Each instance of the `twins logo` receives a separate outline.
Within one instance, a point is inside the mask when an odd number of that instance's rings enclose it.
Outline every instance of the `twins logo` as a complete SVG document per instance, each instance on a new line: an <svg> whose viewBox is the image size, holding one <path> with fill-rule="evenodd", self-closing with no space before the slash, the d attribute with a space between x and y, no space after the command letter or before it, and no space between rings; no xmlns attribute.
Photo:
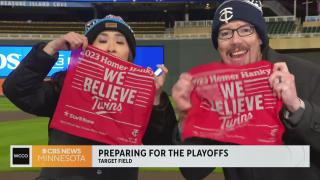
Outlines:
<svg viewBox="0 0 320 180"><path fill-rule="evenodd" d="M227 7L223 9L222 9L219 14L220 14L219 20L224 22L226 23L233 18L233 8L231 7Z"/></svg>
<svg viewBox="0 0 320 180"><path fill-rule="evenodd" d="M227 7L223 9L219 12L220 16L219 19L221 22L228 23L233 17L233 8L231 7ZM256 8L257 9L261 12L261 14L263 13L262 9L262 5L260 0L246 0L242 1L239 1L245 3L246 3ZM229 2L231 1L227 1L225 2Z"/></svg>
<svg viewBox="0 0 320 180"><path fill-rule="evenodd" d="M139 133L139 130L138 129L134 129L132 132L132 135L135 137L137 137Z"/></svg>

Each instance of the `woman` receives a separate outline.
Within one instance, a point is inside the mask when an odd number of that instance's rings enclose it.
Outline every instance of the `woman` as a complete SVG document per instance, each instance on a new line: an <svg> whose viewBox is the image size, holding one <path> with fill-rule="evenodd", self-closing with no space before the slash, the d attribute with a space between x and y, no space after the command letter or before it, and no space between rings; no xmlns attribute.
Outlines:
<svg viewBox="0 0 320 180"><path fill-rule="evenodd" d="M63 84L66 72L57 73L50 81L43 81L57 60L59 50L74 50L80 48L85 49L90 43L94 46L118 57L125 61L134 62L136 44L133 32L129 26L118 16L109 15L102 19L95 19L88 24L86 30L85 35L78 34L73 32L68 33L46 44L42 43L36 44L33 48L16 69L8 77L4 83L3 87L4 93L14 104L26 112L40 116L50 117L50 122L54 113ZM144 144L171 144L171 137L172 131L176 123L175 115L167 95L161 90L168 70L163 66L159 66L164 72L161 76L155 77L156 93L154 100L154 104L149 123L145 134L142 140ZM37 180L53 180L72 179L81 180L110 179L133 180L138 179L138 168L43 168ZM102 143L79 137L54 129L49 129L49 145L102 145Z"/></svg>

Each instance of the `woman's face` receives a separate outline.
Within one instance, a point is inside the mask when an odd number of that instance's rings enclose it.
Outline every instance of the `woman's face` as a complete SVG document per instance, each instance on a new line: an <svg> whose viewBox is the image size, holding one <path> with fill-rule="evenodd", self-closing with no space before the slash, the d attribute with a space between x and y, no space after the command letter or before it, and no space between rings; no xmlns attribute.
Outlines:
<svg viewBox="0 0 320 180"><path fill-rule="evenodd" d="M106 30L106 31L101 32L96 38L92 45L95 47L107 52L111 54L120 58L125 61L128 61L130 54L130 49L126 39L124 35L121 33L117 31L110 30Z"/></svg>

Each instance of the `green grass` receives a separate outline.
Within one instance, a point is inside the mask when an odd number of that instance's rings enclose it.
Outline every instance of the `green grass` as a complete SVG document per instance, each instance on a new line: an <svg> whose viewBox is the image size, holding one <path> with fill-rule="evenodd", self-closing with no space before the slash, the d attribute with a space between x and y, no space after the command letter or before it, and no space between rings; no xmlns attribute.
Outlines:
<svg viewBox="0 0 320 180"><path fill-rule="evenodd" d="M4 96L0 96L0 112L11 111L19 111L19 108L18 108L13 104L5 97Z"/></svg>
<svg viewBox="0 0 320 180"><path fill-rule="evenodd" d="M39 171L39 168L10 168L10 145L47 145L47 136L48 118L34 118L34 119L15 121L0 122L0 172L15 171ZM14 105L5 97L0 97L0 112L11 111L19 111L19 109ZM141 168L140 171L149 171L172 172L177 172L180 170L177 168L159 168L153 167L151 168ZM215 173L222 173L222 168L216 168ZM174 106L171 96L170 98L170 99Z"/></svg>
<svg viewBox="0 0 320 180"><path fill-rule="evenodd" d="M14 121L2 122L0 124L0 143L1 141L0 148L0 171L21 171L23 170L34 171L39 169L33 168L10 168L10 158L9 160L10 152L10 145L40 145L47 144L47 136L48 118L36 118L29 120Z"/></svg>
<svg viewBox="0 0 320 180"><path fill-rule="evenodd" d="M1 122L0 125L0 172L17 171L39 171L39 168L10 168L10 159L9 161L10 153L10 145L43 145L47 144L47 134L48 118L35 118L35 119L16 121ZM177 168L158 168L141 168L140 171L150 171L171 172L177 172L180 170ZM214 171L217 173L222 173L222 168L218 168Z"/></svg>

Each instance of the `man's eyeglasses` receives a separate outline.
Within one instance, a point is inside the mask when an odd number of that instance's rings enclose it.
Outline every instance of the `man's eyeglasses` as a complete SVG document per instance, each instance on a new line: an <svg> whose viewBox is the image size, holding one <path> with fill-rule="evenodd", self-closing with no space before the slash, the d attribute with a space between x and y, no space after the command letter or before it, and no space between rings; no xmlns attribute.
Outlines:
<svg viewBox="0 0 320 180"><path fill-rule="evenodd" d="M219 31L218 36L219 39L224 40L231 39L234 35L235 30L241 38L242 37L248 36L254 33L255 29L253 25L243 25L236 29L224 29Z"/></svg>

